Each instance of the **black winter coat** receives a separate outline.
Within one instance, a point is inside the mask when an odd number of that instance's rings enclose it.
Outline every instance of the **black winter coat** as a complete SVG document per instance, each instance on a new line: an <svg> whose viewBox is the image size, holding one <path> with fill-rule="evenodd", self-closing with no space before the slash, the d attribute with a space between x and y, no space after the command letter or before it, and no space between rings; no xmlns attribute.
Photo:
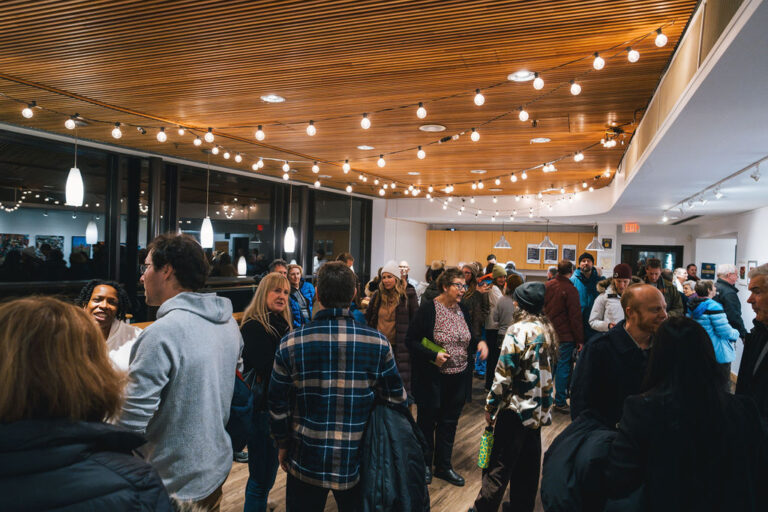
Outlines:
<svg viewBox="0 0 768 512"><path fill-rule="evenodd" d="M738 330L741 338L746 338L747 332L741 314L741 303L738 294L738 289L734 286L720 278L715 282L717 293L714 299L722 305L729 323L734 329Z"/></svg>
<svg viewBox="0 0 768 512"><path fill-rule="evenodd" d="M411 394L411 376L412 370L410 353L406 344L406 338L409 325L415 317L419 307L418 299L414 288L410 286L406 288L406 295L402 298L395 310L396 338L392 347L397 367L407 393ZM373 294L365 315L367 323L372 328L377 329L379 308L381 300L378 290Z"/></svg>
<svg viewBox="0 0 768 512"><path fill-rule="evenodd" d="M421 341L424 337L434 342L434 328L436 320L436 314L434 301L423 301L414 319L410 324L406 338L406 342L411 354L412 368L411 386L416 403L435 408L440 406L440 373L439 368L433 364L437 354L422 346ZM468 346L468 353L467 386L471 385L471 375L474 368L474 356L477 350L478 341L473 335ZM465 305L459 302L467 327L471 325L469 313ZM465 393L472 389L468 388Z"/></svg>
<svg viewBox="0 0 768 512"><path fill-rule="evenodd" d="M108 424L93 422L71 422L64 420L27 420L0 425L0 509L6 512L51 510L120 512L125 511L154 511L169 512L173 510L169 497L159 476L150 464L132 455L131 451L146 443L142 436Z"/></svg>
<svg viewBox="0 0 768 512"><path fill-rule="evenodd" d="M268 389L276 351L283 336L289 332L289 326L281 315L270 312L268 317L270 325L276 330L275 334L268 332L258 320L249 320L240 329L244 344L242 353L244 374L250 370L255 369L263 386L264 392L260 403L254 405L255 410L265 410L267 406Z"/></svg>
<svg viewBox="0 0 768 512"><path fill-rule="evenodd" d="M422 512L430 510L429 492L426 484L424 458L425 440L410 413L403 405L378 404L373 409L362 440L361 450L360 482L362 498L362 512Z"/></svg>
<svg viewBox="0 0 768 512"><path fill-rule="evenodd" d="M614 328L591 339L584 346L575 368L571 390L571 415L574 420L583 410L592 409L603 417L607 425L615 425L621 417L624 400L629 396L640 393L647 366L648 352L640 349L625 330L625 321L621 320Z"/></svg>
<svg viewBox="0 0 768 512"><path fill-rule="evenodd" d="M752 330L746 337L736 385L736 394L751 396L755 401L764 419L768 422L768 353L763 358L755 372L755 366L762 351L768 343L768 326L754 319L754 326Z"/></svg>

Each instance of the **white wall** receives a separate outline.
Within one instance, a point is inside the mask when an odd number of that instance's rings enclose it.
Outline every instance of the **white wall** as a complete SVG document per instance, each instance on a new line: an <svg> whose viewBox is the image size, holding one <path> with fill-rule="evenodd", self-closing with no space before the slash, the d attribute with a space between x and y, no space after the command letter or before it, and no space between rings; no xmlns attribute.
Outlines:
<svg viewBox="0 0 768 512"><path fill-rule="evenodd" d="M697 266L699 274L701 273L702 263L705 262L718 264L728 263L735 264L735 252L737 244L737 240L735 236L731 238L696 238L696 257L695 262Z"/></svg>
<svg viewBox="0 0 768 512"><path fill-rule="evenodd" d="M426 240L427 224L390 218L388 216L387 200L374 199L373 208L371 260L371 276L389 260L400 261L407 260L411 268L410 277L419 281L423 281L426 268L424 264L426 256Z"/></svg>

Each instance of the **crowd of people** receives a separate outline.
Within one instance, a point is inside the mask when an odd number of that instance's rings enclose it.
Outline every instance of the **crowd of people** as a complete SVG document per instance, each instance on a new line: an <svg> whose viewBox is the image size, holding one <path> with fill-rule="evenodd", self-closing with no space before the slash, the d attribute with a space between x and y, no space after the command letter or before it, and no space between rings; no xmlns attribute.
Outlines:
<svg viewBox="0 0 768 512"><path fill-rule="evenodd" d="M358 281L350 253L318 265L310 283L301 266L278 259L269 264L238 323L228 299L200 291L211 271L211 259L192 237L172 234L158 236L148 247L140 268L147 306L157 306L157 320L143 330L126 322L132 304L119 282L95 280L86 285L73 305L55 298L31 297L0 304L0 489L4 510L218 510L234 457L248 463L244 510L264 512L279 469L287 472L286 503L287 511L322 511L331 491L339 510L429 511L428 487L435 478L463 487L465 479L452 464L458 421L472 394L474 370L485 363L485 425L495 438L472 511L499 511L507 489L510 509L533 510L539 488L545 510L763 510L767 502L763 483L768 461L768 263L749 271L748 300L756 315L751 331L743 323L734 265L719 265L716 283L698 278L695 265L666 273L659 260L648 259L637 277L625 262L603 275L589 252L549 269L546 282L525 279L512 262L460 262L456 267L433 261L421 282L411 277L409 262L387 262L367 284ZM240 387L247 389L247 453L241 453L232 429ZM570 423L553 442L542 463L541 429L551 424L553 413ZM736 341L745 343L734 394L730 391ZM231 273L231 260L218 256L219 272Z"/></svg>

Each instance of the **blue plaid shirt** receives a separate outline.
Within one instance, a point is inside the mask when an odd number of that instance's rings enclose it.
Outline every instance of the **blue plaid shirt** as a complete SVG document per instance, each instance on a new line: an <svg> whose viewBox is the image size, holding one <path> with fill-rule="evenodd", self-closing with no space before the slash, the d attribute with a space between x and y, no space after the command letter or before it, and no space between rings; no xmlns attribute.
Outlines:
<svg viewBox="0 0 768 512"><path fill-rule="evenodd" d="M312 485L338 490L350 489L359 481L359 452L361 440L378 392L378 397L394 403L404 403L406 395L388 340L376 330L354 321L347 309L328 309L317 312L313 321L287 334L282 340L277 350L269 390L268 402L271 420L271 432L280 447L289 449L289 472L298 479Z"/></svg>

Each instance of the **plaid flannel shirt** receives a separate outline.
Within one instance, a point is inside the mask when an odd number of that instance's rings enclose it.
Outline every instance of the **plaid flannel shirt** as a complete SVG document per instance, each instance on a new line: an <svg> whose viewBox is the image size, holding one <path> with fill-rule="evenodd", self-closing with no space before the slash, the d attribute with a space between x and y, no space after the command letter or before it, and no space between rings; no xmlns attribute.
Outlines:
<svg viewBox="0 0 768 512"><path fill-rule="evenodd" d="M379 398L395 403L405 402L406 395L388 340L376 330L354 321L347 309L330 309L317 312L313 321L286 335L277 350L268 395L272 435L280 447L289 449L289 472L298 479L316 486L339 490L350 489L359 481L359 452L361 440L378 392Z"/></svg>

